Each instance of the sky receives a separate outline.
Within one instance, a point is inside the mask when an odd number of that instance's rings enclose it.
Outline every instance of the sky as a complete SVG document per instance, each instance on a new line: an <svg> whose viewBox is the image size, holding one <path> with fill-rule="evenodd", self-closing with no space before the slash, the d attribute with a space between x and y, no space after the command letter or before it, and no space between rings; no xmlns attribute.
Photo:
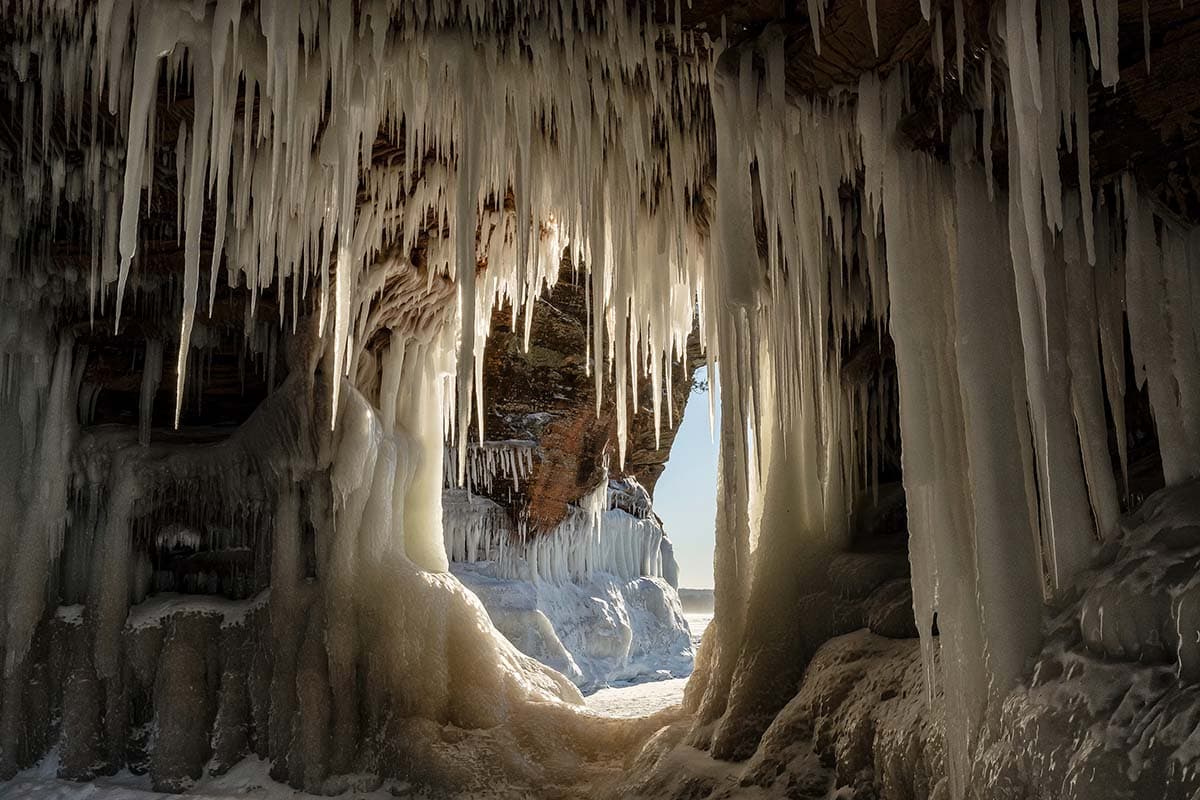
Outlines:
<svg viewBox="0 0 1200 800"><path fill-rule="evenodd" d="M666 533L672 541L679 568L679 586L690 588L713 588L713 581L718 447L709 425L709 394L694 392L690 397L664 472L656 484L653 500L655 510L663 521ZM707 369L702 368L695 374L698 381L707 381Z"/></svg>

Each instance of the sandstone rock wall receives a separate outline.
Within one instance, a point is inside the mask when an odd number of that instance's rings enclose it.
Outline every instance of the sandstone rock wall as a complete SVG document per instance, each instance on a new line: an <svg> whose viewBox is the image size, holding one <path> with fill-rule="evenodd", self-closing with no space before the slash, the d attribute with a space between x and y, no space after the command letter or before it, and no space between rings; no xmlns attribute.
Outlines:
<svg viewBox="0 0 1200 800"><path fill-rule="evenodd" d="M496 310L485 354L485 435L488 440L524 440L536 442L537 450L533 472L517 492L503 486L491 498L526 517L532 530L549 531L566 517L568 505L578 501L599 482L607 467L613 477L630 474L651 493L667 462L674 437L692 389L692 374L704 363L696 334L689 339L687 351L673 367L669 417L664 398L660 436L657 442L651 405L652 389L648 381L639 383L639 412L630 414L629 449L623 471L617 461L617 411L611 377L606 377L602 404L597 412L594 377L588 374L587 355L590 345L584 286L562 281L535 305L528 352L524 346L524 317L520 317L514 327L511 307Z"/></svg>

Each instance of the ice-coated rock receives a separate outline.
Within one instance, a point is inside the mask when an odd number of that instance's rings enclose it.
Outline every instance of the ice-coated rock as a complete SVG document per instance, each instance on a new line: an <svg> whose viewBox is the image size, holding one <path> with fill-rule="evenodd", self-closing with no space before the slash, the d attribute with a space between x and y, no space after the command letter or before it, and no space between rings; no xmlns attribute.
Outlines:
<svg viewBox="0 0 1200 800"><path fill-rule="evenodd" d="M626 580L602 571L581 582L522 581L496 576L493 563L452 564L452 572L480 598L497 628L525 653L562 672L585 691L613 682L691 674L694 656L689 630L676 592L663 578L643 577Z"/></svg>

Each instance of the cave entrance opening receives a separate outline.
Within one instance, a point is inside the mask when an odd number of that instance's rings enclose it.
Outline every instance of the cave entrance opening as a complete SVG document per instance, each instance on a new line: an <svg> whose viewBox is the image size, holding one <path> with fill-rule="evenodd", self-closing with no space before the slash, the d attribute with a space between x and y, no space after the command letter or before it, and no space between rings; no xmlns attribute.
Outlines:
<svg viewBox="0 0 1200 800"><path fill-rule="evenodd" d="M713 555L715 544L716 489L719 452L714 430L720 424L716 382L710 380L707 368L702 366L693 373L691 397L678 427L670 459L656 485L653 497L655 508L672 543L677 564L680 599L696 645L713 614Z"/></svg>
<svg viewBox="0 0 1200 800"><path fill-rule="evenodd" d="M653 508L661 523L676 565L676 580L679 600L688 628L693 653L698 652L702 636L714 617L713 565L719 447L714 432L719 421L715 382L710 382L707 367L701 366L691 375L691 391L682 416L677 423L669 458L653 489ZM617 717L644 716L681 701L688 676L671 675L671 665L664 662L658 672L664 679L619 683L599 690L587 697L589 707L601 713Z"/></svg>

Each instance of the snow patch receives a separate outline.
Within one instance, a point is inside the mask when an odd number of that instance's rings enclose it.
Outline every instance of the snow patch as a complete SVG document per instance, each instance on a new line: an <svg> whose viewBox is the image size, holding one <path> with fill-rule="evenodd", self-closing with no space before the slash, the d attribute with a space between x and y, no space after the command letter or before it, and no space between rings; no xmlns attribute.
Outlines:
<svg viewBox="0 0 1200 800"><path fill-rule="evenodd" d="M205 595L161 593L131 607L125 625L126 629L134 630L160 626L171 616L189 614L215 615L220 617L222 627L244 624L247 616L268 604L270 595L269 588L246 600L230 600L219 596Z"/></svg>

